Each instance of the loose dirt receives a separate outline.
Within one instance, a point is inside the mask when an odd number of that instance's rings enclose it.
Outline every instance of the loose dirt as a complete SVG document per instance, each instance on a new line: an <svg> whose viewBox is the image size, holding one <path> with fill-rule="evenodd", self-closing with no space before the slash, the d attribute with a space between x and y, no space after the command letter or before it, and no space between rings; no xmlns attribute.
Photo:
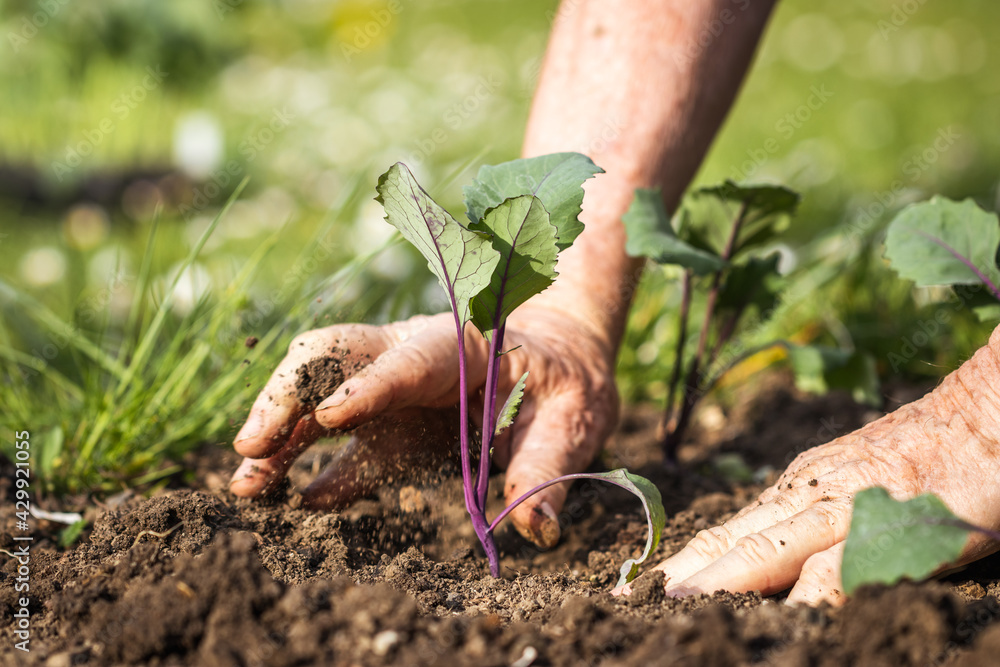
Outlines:
<svg viewBox="0 0 1000 667"><path fill-rule="evenodd" d="M640 577L630 598L609 597L621 561L641 551L646 523L631 495L598 483L574 486L562 516L564 540L550 552L526 544L510 527L501 531L502 579L491 578L463 509L460 481L444 476L383 488L378 495L333 514L299 510L299 492L337 445L315 446L294 468L291 487L277 500L251 501L234 498L224 487L239 458L226 448L208 446L188 461L188 474L151 498L121 496L108 500L82 541L67 551L56 546L58 526L38 520L31 555L31 653L13 650L16 561L0 554L0 665L434 665L888 665L993 665L1000 648L1000 560L991 557L943 581L863 589L843 609L788 607L779 596L717 594L677 600L663 597L662 577L652 571ZM630 413L594 469L626 466L653 479L663 492L669 521L655 561L672 554L699 530L726 519L760 492L802 447L849 431L877 415L839 395L806 399L779 383L753 389L757 397L727 411L708 405L681 454L682 470L665 473L655 450L655 411ZM0 480L0 549L13 550L13 487L8 463ZM895 399L911 400L916 392L897 389ZM309 367L310 378L337 369ZM41 501L48 509L66 509L50 499ZM502 475L490 487L500 493Z"/></svg>

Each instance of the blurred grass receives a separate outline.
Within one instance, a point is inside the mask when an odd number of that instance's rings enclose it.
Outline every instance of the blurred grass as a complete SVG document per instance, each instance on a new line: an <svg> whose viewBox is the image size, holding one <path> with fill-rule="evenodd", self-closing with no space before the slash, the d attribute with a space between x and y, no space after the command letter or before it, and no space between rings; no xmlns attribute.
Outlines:
<svg viewBox="0 0 1000 667"><path fill-rule="evenodd" d="M289 336L309 326L355 319L377 322L445 307L412 250L391 242L372 197L375 179L392 161L407 161L449 209L460 211L461 186L480 164L516 157L555 2L416 2L379 0L225 2L125 0L62 4L24 41L41 4L20 0L0 4L0 23L8 51L0 60L0 181L0 244L9 260L0 264L5 303L0 342L5 352L2 426L46 433L54 488L87 488L153 474L198 441L230 438ZM796 266L789 279L804 287L760 338L810 332L830 343L847 341L875 355L881 375L940 376L970 354L991 330L965 310L902 368L888 360L942 303L942 294L913 293L881 261L879 229L897 208L933 193L973 198L994 210L1000 153L1000 50L988 29L1000 18L1000 6L978 0L921 5L911 14L897 15L903 3L851 1L823 7L795 0L780 3L751 76L696 181L702 185L727 178L781 182L804 193L803 206L784 242ZM676 283L668 274L649 272L638 295L618 373L627 400L660 400L675 327ZM111 388L156 313L163 313L148 367L136 368L136 389ZM251 181L190 264L184 262L243 178ZM919 159L942 129L951 127L958 139L929 162ZM47 358L56 320L79 333ZM239 337L224 334L227 317L243 333L270 341L248 352ZM91 463L72 462L87 446L109 455ZM56 167L82 146L88 151L67 173ZM239 383L224 385L245 357L253 362ZM302 255L323 229L321 259ZM212 397L214 415L193 410L197 397ZM278 111L291 120L276 131L269 125ZM167 75L147 86L150 67ZM808 107L817 89L830 99ZM22 177L30 198L15 192ZM866 235L850 235L860 219ZM25 381L21 370L40 371Z"/></svg>

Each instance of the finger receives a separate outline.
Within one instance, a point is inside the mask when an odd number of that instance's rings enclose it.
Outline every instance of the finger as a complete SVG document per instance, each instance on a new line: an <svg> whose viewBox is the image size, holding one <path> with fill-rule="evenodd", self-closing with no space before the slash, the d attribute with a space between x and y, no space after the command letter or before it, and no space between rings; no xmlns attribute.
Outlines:
<svg viewBox="0 0 1000 667"><path fill-rule="evenodd" d="M589 413L576 395L567 394L547 399L540 407L536 402L527 407L519 419L528 425L521 431L515 431L512 439L510 461L506 471L505 501L509 504L531 489L558 476L583 471L593 459L599 447L605 425L594 425L588 418ZM510 517L519 533L542 548L552 548L558 541L561 532L558 513L562 509L570 484L566 483L549 487L532 496L512 511Z"/></svg>
<svg viewBox="0 0 1000 667"><path fill-rule="evenodd" d="M256 399L245 423L235 438L234 447L240 454L252 458L266 458L275 455L286 443L299 419L312 407L301 402L297 385L303 368L316 359L329 359L336 364L336 372L350 373L370 359L378 356L389 344L388 336L378 327L352 324L308 332L295 337L291 343L288 352ZM331 379L336 379L336 373L330 372Z"/></svg>
<svg viewBox="0 0 1000 667"><path fill-rule="evenodd" d="M819 503L775 525L739 538L727 553L703 569L675 585L667 585L667 595L681 596L725 590L731 592L759 591L766 595L786 589L796 581L807 559L845 539L850 524L850 501L846 499L835 499Z"/></svg>
<svg viewBox="0 0 1000 667"><path fill-rule="evenodd" d="M429 327L402 340L380 355L374 362L346 381L326 400L317 407L316 413L320 423L330 428L349 428L365 423L385 411L395 411L413 406L442 407L457 402L459 397L458 351L454 329L441 325ZM474 349L469 349L467 382L469 387L477 387L483 384L485 369Z"/></svg>
<svg viewBox="0 0 1000 667"><path fill-rule="evenodd" d="M457 457L458 432L458 411L453 408L440 410L430 409L409 410L378 418L356 429L348 443L336 451L333 461L323 471L303 492L303 504L312 509L333 509L342 507L375 491L380 485L409 479L427 470L438 470L446 462Z"/></svg>
<svg viewBox="0 0 1000 667"><path fill-rule="evenodd" d="M797 582L789 593L786 604L804 604L815 606L825 601L834 606L841 606L847 599L842 589L841 570L845 542L842 541L827 549L810 556L805 562Z"/></svg>
<svg viewBox="0 0 1000 667"><path fill-rule="evenodd" d="M299 421L285 445L275 454L268 458L260 459L246 458L235 472L230 483L230 490L236 495L242 497L254 497L266 492L275 486L276 482L283 478L298 456L314 442L325 435L329 434L328 430L319 425L311 415L307 415Z"/></svg>
<svg viewBox="0 0 1000 667"><path fill-rule="evenodd" d="M802 485L786 491L763 504L750 506L722 525L700 531L683 549L654 568L665 572L668 586L675 585L707 567L730 551L740 539L775 525L804 510L821 497L816 486Z"/></svg>

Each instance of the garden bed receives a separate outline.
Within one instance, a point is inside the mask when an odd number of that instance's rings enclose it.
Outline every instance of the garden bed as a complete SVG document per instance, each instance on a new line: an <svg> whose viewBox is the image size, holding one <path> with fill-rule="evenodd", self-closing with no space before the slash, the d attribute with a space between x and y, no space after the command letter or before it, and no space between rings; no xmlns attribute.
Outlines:
<svg viewBox="0 0 1000 667"><path fill-rule="evenodd" d="M575 485L563 514L569 524L558 547L545 553L529 545L508 527L501 530L502 579L491 578L464 510L460 480L449 476L383 489L377 499L359 501L340 513L312 513L301 509L297 491L325 462L334 444L310 450L292 471L292 485L276 501L237 500L225 488L239 457L227 449L208 446L188 460L188 478L149 499L121 495L107 500L86 537L68 551L55 546L58 525L36 522L31 564L31 654L12 650L15 562L4 556L0 574L0 664L77 665L643 665L654 664L898 665L993 664L1000 647L1000 559L990 558L943 581L864 589L842 609L789 607L778 597L722 594L666 601L656 577L643 576L628 599L609 597L621 561L641 551L646 521L634 496L611 487ZM698 531L726 519L757 495L803 445L848 432L876 415L840 395L806 399L774 380L724 417L718 407L707 406L681 455L682 471L663 472L655 442L656 413L631 412L597 467L625 466L654 480L662 491L669 520L654 562L674 552ZM7 469L1 481L0 548L12 550L13 494ZM892 398L908 401L920 392L900 388ZM743 477L746 468L758 472L756 481ZM747 467L733 464L737 451Z"/></svg>

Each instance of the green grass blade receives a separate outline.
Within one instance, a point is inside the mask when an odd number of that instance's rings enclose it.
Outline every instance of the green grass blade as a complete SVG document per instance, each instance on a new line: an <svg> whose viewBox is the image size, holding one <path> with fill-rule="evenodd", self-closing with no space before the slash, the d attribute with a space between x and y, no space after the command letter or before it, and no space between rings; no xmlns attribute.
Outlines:
<svg viewBox="0 0 1000 667"><path fill-rule="evenodd" d="M178 269L177 274L160 305L155 317L143 336L128 367L120 380L119 385L114 394L116 400L121 397L130 384L135 378L138 372L147 362L152 352L171 306L173 294L183 274L194 262L200 254L205 244L217 227L220 221L240 195L248 182L248 178L244 178L227 201L223 208L215 217Z"/></svg>

